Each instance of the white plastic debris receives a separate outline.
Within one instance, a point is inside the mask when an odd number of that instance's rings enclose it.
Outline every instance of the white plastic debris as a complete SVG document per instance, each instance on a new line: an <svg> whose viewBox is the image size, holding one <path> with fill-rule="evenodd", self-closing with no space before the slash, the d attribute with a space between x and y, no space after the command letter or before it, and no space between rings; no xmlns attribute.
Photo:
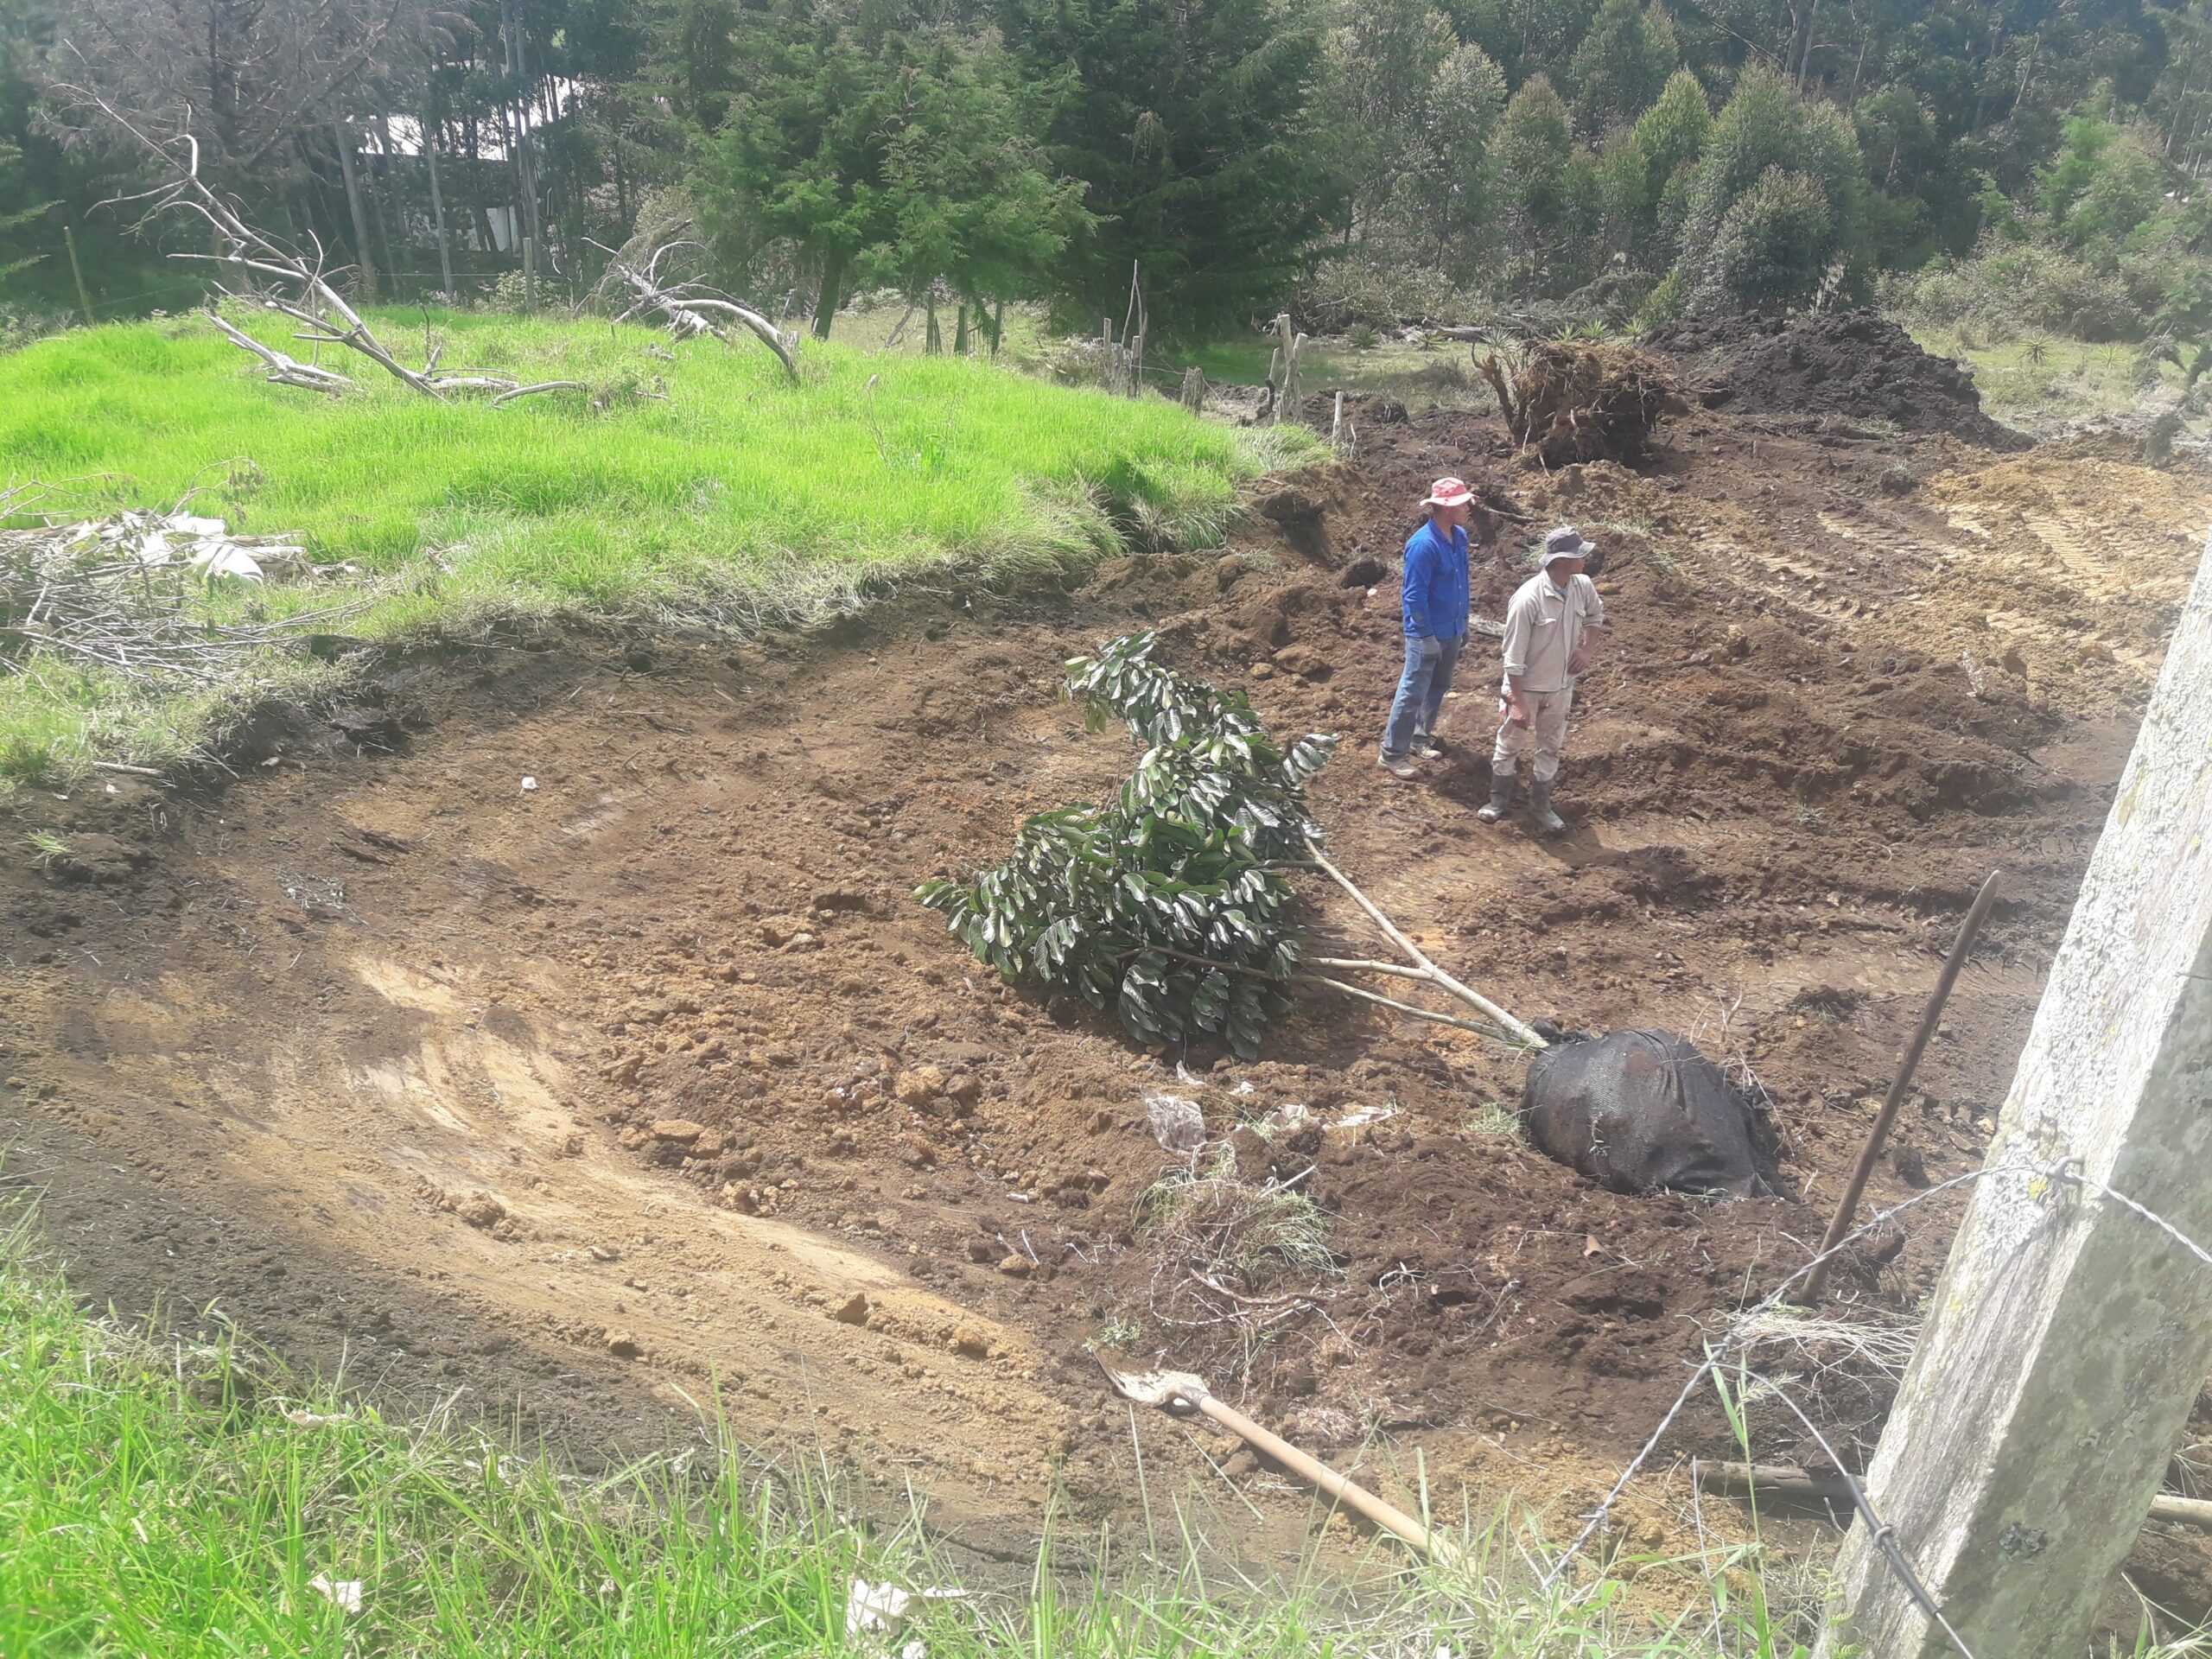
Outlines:
<svg viewBox="0 0 2212 1659"><path fill-rule="evenodd" d="M350 1617L360 1614L363 1604L363 1582L359 1580L334 1580L322 1574L318 1574L309 1581L308 1587L321 1594Z"/></svg>
<svg viewBox="0 0 2212 1659"><path fill-rule="evenodd" d="M1163 1093L1147 1096L1145 1103L1150 1125L1159 1144L1168 1151L1184 1154L1194 1153L1206 1139L1202 1111L1195 1101Z"/></svg>
<svg viewBox="0 0 2212 1659"><path fill-rule="evenodd" d="M321 1414L301 1408L287 1408L283 1413L285 1421L296 1427L312 1427L346 1423L353 1421L349 1414Z"/></svg>
<svg viewBox="0 0 2212 1659"><path fill-rule="evenodd" d="M535 792L538 787L537 780L534 776L524 776L520 783L520 791L524 793Z"/></svg>
<svg viewBox="0 0 2212 1659"><path fill-rule="evenodd" d="M857 1577L849 1587L844 1630L849 1640L869 1638L884 1644L899 1636L917 1602L964 1599L966 1592L957 1589L931 1588L909 1592L887 1583L873 1585ZM900 1651L900 1659L918 1659L923 1650L919 1641L910 1641Z"/></svg>
<svg viewBox="0 0 2212 1659"><path fill-rule="evenodd" d="M219 578L233 577L258 582L265 580L264 568L252 556L233 544L218 541L202 543L190 553L188 562L200 571L211 582Z"/></svg>

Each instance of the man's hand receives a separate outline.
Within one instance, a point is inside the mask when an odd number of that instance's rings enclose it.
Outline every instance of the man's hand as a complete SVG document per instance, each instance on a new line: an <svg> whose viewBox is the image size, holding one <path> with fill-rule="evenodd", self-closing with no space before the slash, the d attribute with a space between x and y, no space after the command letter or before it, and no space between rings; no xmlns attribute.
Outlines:
<svg viewBox="0 0 2212 1659"><path fill-rule="evenodd" d="M1531 712L1524 696L1517 691L1508 694L1506 703L1509 722L1513 726L1525 728L1531 724Z"/></svg>
<svg viewBox="0 0 2212 1659"><path fill-rule="evenodd" d="M1567 665L1569 675L1579 677L1586 671L1592 658L1593 653L1591 648L1586 645L1577 651L1571 656Z"/></svg>

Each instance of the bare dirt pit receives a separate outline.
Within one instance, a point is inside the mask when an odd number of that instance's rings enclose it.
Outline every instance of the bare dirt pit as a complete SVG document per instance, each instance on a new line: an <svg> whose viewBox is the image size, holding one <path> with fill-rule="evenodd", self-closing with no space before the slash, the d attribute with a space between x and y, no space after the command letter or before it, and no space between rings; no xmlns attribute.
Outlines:
<svg viewBox="0 0 2212 1659"><path fill-rule="evenodd" d="M2000 454L1951 439L1753 430L1725 411L1670 423L1649 468L1522 469L1493 418L1357 405L1356 459L1259 490L1228 555L1119 560L1074 591L906 597L818 637L487 650L394 664L335 728L270 729L225 787L183 791L111 773L30 815L73 849L67 864L0 871L0 1135L84 1297L191 1325L215 1319L402 1403L450 1397L595 1462L697 1435L713 1391L746 1441L826 1458L972 1550L1025 1559L1049 1491L1078 1522L1135 1516L1139 1471L1211 1495L1227 1548L1292 1548L1307 1497L1230 1445L1108 1403L1085 1344L1161 1357L1394 1493L1512 1491L1563 1514L1584 1508L1658 1421L1701 1340L1806 1255L1965 906L1993 866L2005 886L1872 1195L1891 1203L1979 1161L2212 506L2207 479L2072 450ZM1244 687L1276 729L1345 734L1314 792L1338 861L1442 963L1529 1018L1674 1028L1773 1091L1794 1201L1614 1196L1532 1153L1514 1132L1521 1065L1472 1037L1313 994L1252 1065L1211 1051L1146 1054L1085 1010L996 985L910 897L918 880L997 861L1023 815L1113 788L1132 757L1057 694L1064 657L1143 626L1176 664ZM1494 716L1495 642L1476 638L1442 728L1449 754L1408 786L1375 768L1370 749L1400 664L1395 558L1431 477L1471 477L1493 505L1474 582L1478 613L1499 617L1534 530L1569 517L1601 544L1611 639L1580 696L1559 801L1575 825L1560 841L1476 823ZM1331 1260L1252 1297L1165 1223L1157 1183L1188 1167L1154 1138L1147 1096L1194 1099L1211 1139L1200 1173L1306 1193L1326 1224ZM1848 1317L1898 1324L1934 1280L1955 1214L1938 1198L1844 1274ZM1863 1447L1886 1402L1878 1375L1822 1396ZM1629 1540L1666 1545L1678 1522L1662 1480L1624 1511ZM1376 954L1346 902L1314 885L1315 938ZM1730 1452L1718 1411L1700 1408L1669 1432L1667 1452ZM1803 1454L1775 1422L1762 1457Z"/></svg>

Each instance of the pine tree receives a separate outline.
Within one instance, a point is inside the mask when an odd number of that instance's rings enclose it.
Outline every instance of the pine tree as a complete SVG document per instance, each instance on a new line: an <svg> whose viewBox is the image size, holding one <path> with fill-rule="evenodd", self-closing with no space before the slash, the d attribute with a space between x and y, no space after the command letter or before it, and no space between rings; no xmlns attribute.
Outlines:
<svg viewBox="0 0 2212 1659"><path fill-rule="evenodd" d="M1344 186L1327 139L1312 120L1322 50L1321 16L1313 0L1001 0L1000 29L1026 78L1054 92L1046 144L1055 167L1086 184L1084 203L1096 228L1071 242L1058 264L1056 316L1079 327L1123 310L1133 267L1141 269L1154 333L1195 336L1244 321L1274 305L1308 269L1338 213Z"/></svg>

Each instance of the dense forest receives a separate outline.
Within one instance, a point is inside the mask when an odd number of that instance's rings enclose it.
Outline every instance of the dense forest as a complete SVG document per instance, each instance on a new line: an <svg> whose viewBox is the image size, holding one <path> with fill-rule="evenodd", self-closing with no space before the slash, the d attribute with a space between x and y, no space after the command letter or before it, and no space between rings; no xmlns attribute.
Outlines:
<svg viewBox="0 0 2212 1659"><path fill-rule="evenodd" d="M987 342L1006 302L1039 302L1074 327L1119 315L1141 269L1155 332L1194 340L1290 306L1312 327L1337 329L1515 308L1613 324L1870 297L1885 285L1948 317L2101 339L2196 338L2212 319L2212 210L2199 183L2212 133L2212 0L0 0L0 308L114 315L188 300L201 279L156 255L192 233L181 222L134 237L131 211L100 204L144 185L150 163L100 105L166 141L191 131L205 175L272 229L320 243L369 297L569 303L639 226L689 222L717 280L827 333L842 302L881 290L957 311L957 338Z"/></svg>

